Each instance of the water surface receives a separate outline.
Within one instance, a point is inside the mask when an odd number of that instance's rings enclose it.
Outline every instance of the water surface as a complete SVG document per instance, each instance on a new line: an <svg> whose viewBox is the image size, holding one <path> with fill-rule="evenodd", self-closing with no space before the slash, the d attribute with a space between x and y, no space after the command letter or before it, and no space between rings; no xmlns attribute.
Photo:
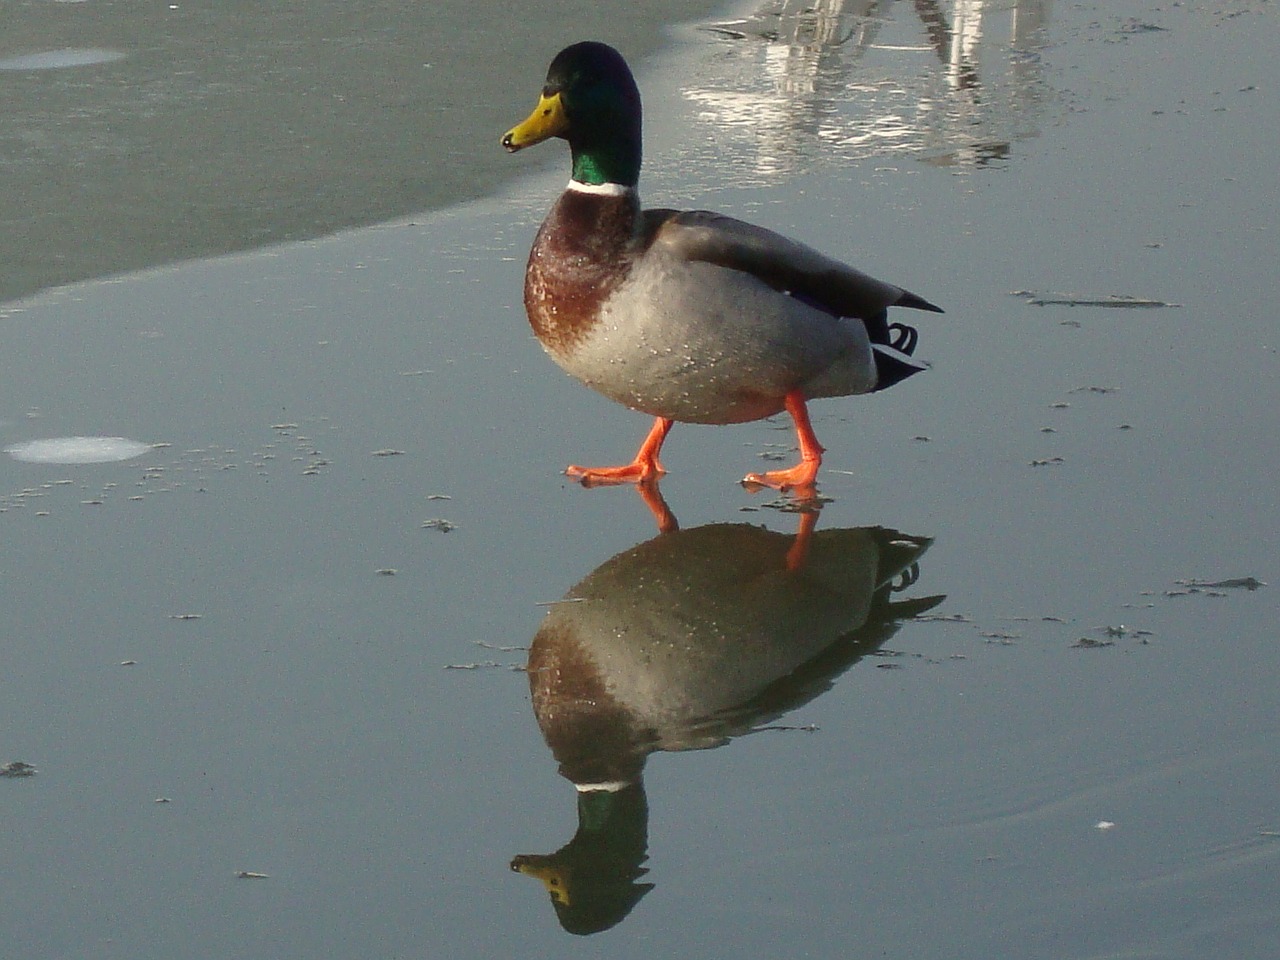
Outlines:
<svg viewBox="0 0 1280 960"><path fill-rule="evenodd" d="M589 956L1254 957L1274 955L1277 844L1275 583L1277 346L1270 314L1277 214L1272 172L1274 10L1244 1L1211 11L1137 4L1042 7L1034 39L1016 34L1010 7L934 6L979 47L940 59L925 5L887 4L837 21L831 35L874 43L795 42L816 25L775 8L764 31L731 10L644 63L650 201L714 207L779 228L941 303L948 314L919 321L928 372L879 396L815 403L813 423L828 451L813 538L786 498L749 494L734 481L792 446L786 423L675 429L661 491L679 534L658 534L653 507L630 490L583 490L558 475L566 462L612 462L631 454L647 423L562 377L529 336L519 301L522 262L538 218L565 179L557 145L542 146L557 168L486 201L337 236L48 291L2 308L0 445L60 437L127 437L158 446L136 461L73 465L0 460L4 593L0 760L31 763L36 775L0 779L10 836L0 928L14 957ZM603 805L576 790L563 751L544 739L523 665L547 626L574 620L574 599L611 581L710 595L707 558L727 538L761 625L799 596L805 608L752 635L752 658L716 660L744 630L707 627L708 604L659 604L687 628L670 642L665 681L632 665L621 674L660 704L690 703L683 720L614 754L644 767ZM569 863L617 894L590 934L572 935L544 885ZM876 149L859 131L888 128L882 91L926 85L940 101L938 126ZM882 530L928 548L884 585L871 547ZM537 94L546 56L530 54L488 148ZM719 108L728 92L797 127L748 130ZM605 629L635 632L647 599L611 592ZM1029 303L1118 296L1179 305L1141 310ZM820 558L843 542L845 581L822 580Z"/></svg>

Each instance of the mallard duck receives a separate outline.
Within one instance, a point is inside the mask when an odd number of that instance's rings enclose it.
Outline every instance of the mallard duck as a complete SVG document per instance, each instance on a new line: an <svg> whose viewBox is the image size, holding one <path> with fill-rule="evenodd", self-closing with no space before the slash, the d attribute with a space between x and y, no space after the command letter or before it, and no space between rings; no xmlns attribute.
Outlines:
<svg viewBox="0 0 1280 960"><path fill-rule="evenodd" d="M784 489L813 485L824 452L809 421L807 400L882 390L926 367L912 358L917 331L886 319L891 305L940 312L936 305L762 227L706 211L641 210L637 191L642 151L640 94L627 63L616 50L600 42L580 42L563 49L553 60L533 114L502 136L502 145L512 153L556 136L569 141L573 178L544 221L532 246L525 277L524 300L530 323L546 351L568 373L613 400L657 418L631 464L612 467L568 467L565 473L586 483L648 482L666 472L658 456L674 421L723 425L753 421L786 411L795 423L801 460L792 468L747 476L743 482Z"/></svg>

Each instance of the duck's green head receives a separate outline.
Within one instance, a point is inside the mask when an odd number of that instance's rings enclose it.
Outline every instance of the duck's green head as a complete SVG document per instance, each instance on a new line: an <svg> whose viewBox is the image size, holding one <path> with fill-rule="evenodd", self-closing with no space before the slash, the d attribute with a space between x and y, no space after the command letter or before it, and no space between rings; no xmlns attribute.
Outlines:
<svg viewBox="0 0 1280 960"><path fill-rule="evenodd" d="M586 41L565 48L552 60L539 102L530 117L503 135L502 144L511 153L553 137L565 138L571 147L574 179L587 184L619 183L633 187L638 181L641 159L641 100L635 81L624 59L615 49L603 43Z"/></svg>

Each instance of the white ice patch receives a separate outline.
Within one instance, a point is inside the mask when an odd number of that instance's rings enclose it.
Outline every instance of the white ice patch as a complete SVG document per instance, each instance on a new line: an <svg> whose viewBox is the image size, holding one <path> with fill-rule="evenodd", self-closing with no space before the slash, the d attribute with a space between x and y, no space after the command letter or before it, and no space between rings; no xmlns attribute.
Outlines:
<svg viewBox="0 0 1280 960"><path fill-rule="evenodd" d="M0 59L0 70L18 71L71 68L112 62L125 58L125 52L99 48L65 48L56 50L45 51Z"/></svg>
<svg viewBox="0 0 1280 960"><path fill-rule="evenodd" d="M17 460L34 463L67 464L87 464L123 461L139 456L153 448L149 444L120 437L85 437L81 436L43 439L28 441L6 447L5 452Z"/></svg>

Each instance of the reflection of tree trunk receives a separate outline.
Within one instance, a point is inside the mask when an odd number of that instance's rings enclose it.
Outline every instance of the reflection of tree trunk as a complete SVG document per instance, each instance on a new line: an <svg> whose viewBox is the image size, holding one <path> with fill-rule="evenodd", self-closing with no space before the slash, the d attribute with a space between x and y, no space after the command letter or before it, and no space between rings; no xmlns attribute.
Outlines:
<svg viewBox="0 0 1280 960"><path fill-rule="evenodd" d="M768 92L686 91L687 97L709 105L753 141L757 173L771 174L794 167L796 157L814 142L859 154L920 152L928 162L978 164L1007 155L1010 140L1035 136L1044 83L1039 54L1049 23L1053 0L913 0L910 4L881 0L761 0L762 6L732 37L764 41L758 61ZM912 68L923 70L910 94L876 77L874 69L858 71L856 63L882 40L887 25L896 19L912 40L896 40L875 52L883 60L885 50L931 50L943 70L930 70L927 57L911 56ZM853 120L836 107L848 101L851 87L867 107Z"/></svg>
<svg viewBox="0 0 1280 960"><path fill-rule="evenodd" d="M956 16L958 24L964 24L960 30L947 22L946 16L937 0L915 0L915 9L929 36L929 40L941 62L948 67L954 84L958 89L973 90L979 86L977 66L972 52L981 36L981 19L985 0L960 0Z"/></svg>
<svg viewBox="0 0 1280 960"><path fill-rule="evenodd" d="M1019 0L1012 13L1012 30L1011 45L1014 50L1024 53L1033 50L1044 43L1044 32L1048 25L1052 0ZM1012 71L1024 92L1028 92L1040 81L1041 73L1039 57L1023 56L1014 57Z"/></svg>
<svg viewBox="0 0 1280 960"><path fill-rule="evenodd" d="M1021 0L1015 6L1013 12L1013 44L1015 48L1022 48L1035 42L1040 31L1047 26L1050 14L1051 0Z"/></svg>
<svg viewBox="0 0 1280 960"><path fill-rule="evenodd" d="M937 0L915 0L915 9L927 31L930 42L942 63L946 63L953 33Z"/></svg>

